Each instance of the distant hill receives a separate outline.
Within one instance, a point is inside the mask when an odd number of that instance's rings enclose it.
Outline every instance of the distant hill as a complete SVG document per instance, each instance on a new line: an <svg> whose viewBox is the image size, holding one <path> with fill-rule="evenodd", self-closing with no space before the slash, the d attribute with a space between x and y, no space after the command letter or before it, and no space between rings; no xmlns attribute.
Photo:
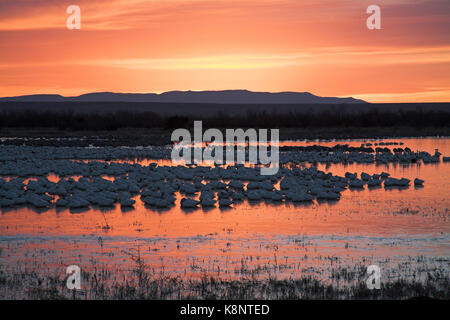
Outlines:
<svg viewBox="0 0 450 320"><path fill-rule="evenodd" d="M33 102L134 102L167 103L197 103L220 104L270 104L274 105L279 104L336 104L365 103L365 101L349 97L344 98L330 97L320 97L307 92L281 92L277 93L263 92L254 92L246 90L224 90L222 91L172 91L159 94L151 93L140 94L134 93L119 93L105 92L89 93L74 97L64 97L60 95L46 94L11 97L0 98L0 101Z"/></svg>

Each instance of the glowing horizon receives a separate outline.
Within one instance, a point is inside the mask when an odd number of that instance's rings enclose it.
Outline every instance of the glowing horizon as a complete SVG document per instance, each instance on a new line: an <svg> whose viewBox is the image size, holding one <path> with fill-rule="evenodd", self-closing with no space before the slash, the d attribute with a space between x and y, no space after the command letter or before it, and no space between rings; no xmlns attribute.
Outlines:
<svg viewBox="0 0 450 320"><path fill-rule="evenodd" d="M281 92L285 91L308 92L319 96L352 97L372 102L450 102L450 3L437 0L398 1L394 4L386 0L375 1L382 9L382 30L370 30L366 29L366 8L374 1L360 0L281 0L227 0L131 0L78 0L71 2L51 0L20 0L16 1L0 1L0 96L13 96L33 94L57 94L71 96L100 91L138 93L161 92L179 90L222 90L241 89L253 91ZM81 7L81 30L66 30L67 8L72 3Z"/></svg>

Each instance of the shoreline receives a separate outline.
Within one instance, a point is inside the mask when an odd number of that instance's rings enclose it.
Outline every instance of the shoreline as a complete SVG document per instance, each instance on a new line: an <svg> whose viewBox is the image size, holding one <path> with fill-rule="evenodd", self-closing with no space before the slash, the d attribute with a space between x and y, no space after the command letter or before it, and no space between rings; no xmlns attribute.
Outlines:
<svg viewBox="0 0 450 320"><path fill-rule="evenodd" d="M55 128L1 128L0 133L1 145L19 145L48 146L74 146L78 147L97 146L127 146L131 147L142 146L163 146L172 144L170 138L173 130L136 128L125 128L112 131L62 130ZM395 139L408 138L450 138L450 127L426 127L422 128L408 127L366 127L362 128L356 127L347 128L335 127L328 128L280 128L280 141L316 141L369 140Z"/></svg>

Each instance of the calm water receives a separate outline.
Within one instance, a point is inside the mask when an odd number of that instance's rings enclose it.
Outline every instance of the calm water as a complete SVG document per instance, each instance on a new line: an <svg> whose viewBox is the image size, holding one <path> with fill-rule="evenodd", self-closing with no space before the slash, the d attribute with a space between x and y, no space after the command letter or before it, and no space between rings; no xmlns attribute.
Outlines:
<svg viewBox="0 0 450 320"><path fill-rule="evenodd" d="M408 277L408 267L403 270L397 266L407 263L428 268L439 265L450 269L450 197L450 162L437 164L385 165L340 164L318 165L318 169L343 176L345 172L370 173L390 172L392 177L413 179L417 177L425 180L423 188L410 187L405 190L379 188L371 190L345 190L338 202L313 203L305 205L263 203L253 204L246 201L227 210L216 208L206 211L200 209L190 212L180 210L178 193L177 205L168 211L155 211L145 207L141 201L136 200L135 211L122 211L118 205L112 210L91 209L81 213L52 209L39 213L27 207L0 212L0 263L6 268L27 268L56 270L63 273L67 265L77 264L84 268L93 268L99 265L127 269L132 264L130 254L138 252L156 273L190 275L211 274L234 278L244 275L290 277L314 273L326 279L332 272L334 265L379 264L393 277L399 273ZM404 143L401 147L433 153L436 148L445 156L450 156L450 139L425 138L421 139L382 140L383 142L400 141ZM284 142L279 145L307 145L318 144L332 146L338 143L359 146L363 141L325 142ZM153 162L146 159L143 164ZM157 162L168 165L167 161Z"/></svg>

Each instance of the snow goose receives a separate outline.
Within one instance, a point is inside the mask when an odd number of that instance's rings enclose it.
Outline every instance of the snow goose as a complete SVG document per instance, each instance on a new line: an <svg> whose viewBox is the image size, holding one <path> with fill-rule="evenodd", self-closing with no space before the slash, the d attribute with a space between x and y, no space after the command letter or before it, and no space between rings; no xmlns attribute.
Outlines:
<svg viewBox="0 0 450 320"><path fill-rule="evenodd" d="M260 192L257 190L252 190L247 193L247 197L248 199L253 201L260 200L261 200L262 196Z"/></svg>
<svg viewBox="0 0 450 320"><path fill-rule="evenodd" d="M56 202L55 205L58 207L64 207L68 206L69 202L63 198L59 198Z"/></svg>
<svg viewBox="0 0 450 320"><path fill-rule="evenodd" d="M200 202L203 208L204 207L211 207L215 206L215 200L213 198L205 197L203 198L202 198Z"/></svg>
<svg viewBox="0 0 450 320"><path fill-rule="evenodd" d="M181 208L193 208L197 207L197 205L201 202L191 198L182 198L180 204L181 204Z"/></svg>
<svg viewBox="0 0 450 320"><path fill-rule="evenodd" d="M223 198L219 199L219 207L226 207L230 206L233 202L230 199L226 198Z"/></svg>

